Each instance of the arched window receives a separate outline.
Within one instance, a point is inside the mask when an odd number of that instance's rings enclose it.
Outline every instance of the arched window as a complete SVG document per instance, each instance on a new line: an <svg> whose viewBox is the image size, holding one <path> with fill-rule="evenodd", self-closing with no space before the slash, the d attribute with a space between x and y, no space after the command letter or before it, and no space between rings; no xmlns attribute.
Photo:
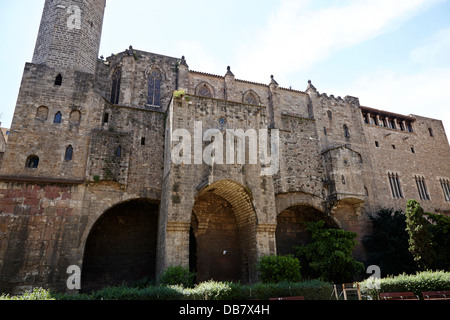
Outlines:
<svg viewBox="0 0 450 320"><path fill-rule="evenodd" d="M258 96L251 90L244 94L243 102L247 104L254 105L259 105L259 100Z"/></svg>
<svg viewBox="0 0 450 320"><path fill-rule="evenodd" d="M58 111L55 115L54 118L54 123L60 124L62 121L62 116L61 112Z"/></svg>
<svg viewBox="0 0 450 320"><path fill-rule="evenodd" d="M197 90L197 95L200 96L210 98L212 98L212 93L210 89L207 85L207 84L204 83L198 87Z"/></svg>
<svg viewBox="0 0 450 320"><path fill-rule="evenodd" d="M112 81L111 92L110 102L113 104L118 104L119 102L120 93L121 77L121 71L122 70L118 69L113 73L112 77Z"/></svg>
<svg viewBox="0 0 450 320"><path fill-rule="evenodd" d="M59 86L63 85L62 84L62 76L63 75L59 74L58 75L55 79L54 85Z"/></svg>
<svg viewBox="0 0 450 320"><path fill-rule="evenodd" d="M350 134L349 129L347 125L344 125L343 127L344 133L344 137L348 139L349 137L350 139Z"/></svg>
<svg viewBox="0 0 450 320"><path fill-rule="evenodd" d="M148 83L148 93L147 104L149 105L156 106L160 106L161 102L160 100L161 82L162 79L161 74L158 70L154 69L150 74L149 80Z"/></svg>
<svg viewBox="0 0 450 320"><path fill-rule="evenodd" d="M27 159L25 164L26 168L29 168L34 169L38 168L39 162L39 157L35 155L30 155Z"/></svg>
<svg viewBox="0 0 450 320"><path fill-rule="evenodd" d="M66 149L65 154L65 161L71 161L73 157L73 148L70 144Z"/></svg>

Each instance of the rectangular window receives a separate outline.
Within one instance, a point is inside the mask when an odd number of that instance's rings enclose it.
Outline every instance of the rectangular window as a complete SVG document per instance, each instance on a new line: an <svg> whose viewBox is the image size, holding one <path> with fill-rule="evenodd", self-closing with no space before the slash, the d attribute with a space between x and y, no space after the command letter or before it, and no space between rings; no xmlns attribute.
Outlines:
<svg viewBox="0 0 450 320"><path fill-rule="evenodd" d="M416 176L415 177L416 183L418 190L419 196L421 200L430 200L430 199L426 186L424 177Z"/></svg>
<svg viewBox="0 0 450 320"><path fill-rule="evenodd" d="M398 174L394 173L388 173L389 181L391 189L392 195L395 198L403 198L403 194L401 189L400 182Z"/></svg>
<svg viewBox="0 0 450 320"><path fill-rule="evenodd" d="M441 186L443 190L445 201L450 202L450 180L448 179L440 179Z"/></svg>

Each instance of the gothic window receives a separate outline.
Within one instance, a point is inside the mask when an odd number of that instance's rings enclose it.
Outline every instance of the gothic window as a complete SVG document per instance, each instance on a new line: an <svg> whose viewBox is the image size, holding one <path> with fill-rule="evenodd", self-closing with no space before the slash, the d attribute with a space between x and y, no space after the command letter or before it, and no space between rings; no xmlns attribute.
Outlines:
<svg viewBox="0 0 450 320"><path fill-rule="evenodd" d="M65 154L65 161L71 161L73 157L73 148L70 144L66 149Z"/></svg>
<svg viewBox="0 0 450 320"><path fill-rule="evenodd" d="M58 75L55 79L54 85L59 86L63 85L62 84L62 76L63 75L59 74Z"/></svg>
<svg viewBox="0 0 450 320"><path fill-rule="evenodd" d="M54 118L54 123L60 124L62 121L62 116L61 112L58 111L55 115Z"/></svg>
<svg viewBox="0 0 450 320"><path fill-rule="evenodd" d="M349 129L347 125L344 125L343 128L344 132L344 136L346 139L350 138L350 133Z"/></svg>
<svg viewBox="0 0 450 320"><path fill-rule="evenodd" d="M210 89L206 84L203 84L199 86L197 90L197 95L200 96L210 98L212 98L212 93Z"/></svg>
<svg viewBox="0 0 450 320"><path fill-rule="evenodd" d="M48 116L49 109L48 108L44 106L39 106L36 113L36 119L43 120L47 120Z"/></svg>
<svg viewBox="0 0 450 320"><path fill-rule="evenodd" d="M248 91L244 96L243 102L247 104L254 105L259 105L259 99L255 93L251 91Z"/></svg>
<svg viewBox="0 0 450 320"><path fill-rule="evenodd" d="M121 81L121 71L122 70L118 69L113 73L112 77L111 94L110 98L110 102L113 104L118 104L119 102L120 91Z"/></svg>
<svg viewBox="0 0 450 320"><path fill-rule="evenodd" d="M416 176L415 175L415 179L418 190L419 196L421 200L430 200L430 199L426 186L424 177Z"/></svg>
<svg viewBox="0 0 450 320"><path fill-rule="evenodd" d="M400 184L400 180L398 174L394 173L388 173L389 181L391 189L392 195L395 198L402 198L404 197L402 192Z"/></svg>
<svg viewBox="0 0 450 320"><path fill-rule="evenodd" d="M155 69L150 74L148 82L148 93L147 104L149 105L156 106L160 106L161 104L160 98L162 77L160 72L159 71Z"/></svg>
<svg viewBox="0 0 450 320"><path fill-rule="evenodd" d="M38 168L39 162L39 157L35 156L37 155L32 155L27 158L25 166L28 168L34 169Z"/></svg>
<svg viewBox="0 0 450 320"><path fill-rule="evenodd" d="M440 179L441 186L443 190L445 201L450 202L450 180L448 179Z"/></svg>

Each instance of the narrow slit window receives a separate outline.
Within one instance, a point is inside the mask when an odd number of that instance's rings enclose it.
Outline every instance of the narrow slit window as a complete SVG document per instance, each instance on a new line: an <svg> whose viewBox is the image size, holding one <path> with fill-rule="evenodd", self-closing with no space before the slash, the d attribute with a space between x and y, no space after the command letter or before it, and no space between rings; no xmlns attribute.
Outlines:
<svg viewBox="0 0 450 320"><path fill-rule="evenodd" d="M120 157L118 158L122 157L122 147L120 146L118 146L116 150L116 157Z"/></svg>
<svg viewBox="0 0 450 320"><path fill-rule="evenodd" d="M344 136L346 139L350 138L350 133L349 129L347 125L344 125L343 128L344 132Z"/></svg>

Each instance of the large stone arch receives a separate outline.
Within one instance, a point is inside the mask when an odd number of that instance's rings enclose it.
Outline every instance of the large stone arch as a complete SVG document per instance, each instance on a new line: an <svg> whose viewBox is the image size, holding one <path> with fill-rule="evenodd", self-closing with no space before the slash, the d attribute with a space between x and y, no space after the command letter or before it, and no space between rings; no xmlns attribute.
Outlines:
<svg viewBox="0 0 450 320"><path fill-rule="evenodd" d="M112 285L128 284L144 279L155 280L156 268L158 212L159 206L157 201L139 198L121 202L107 209L94 223L85 241L81 277L81 288L83 292L88 292Z"/></svg>
<svg viewBox="0 0 450 320"><path fill-rule="evenodd" d="M310 237L306 229L306 222L316 222L321 220L325 221L327 227L335 228L339 228L339 222L327 213L321 198L307 193L295 192L296 193L281 194L276 197L277 219L277 226L275 234L277 247L277 255L295 254L295 247L305 245L310 242Z"/></svg>
<svg viewBox="0 0 450 320"><path fill-rule="evenodd" d="M235 181L227 180L221 180L210 185L199 191L195 198L192 214L190 246L190 264L198 273L198 281L213 279L217 280L240 281L244 283L257 281L256 268L257 259L256 240L256 229L257 219L250 190Z"/></svg>

